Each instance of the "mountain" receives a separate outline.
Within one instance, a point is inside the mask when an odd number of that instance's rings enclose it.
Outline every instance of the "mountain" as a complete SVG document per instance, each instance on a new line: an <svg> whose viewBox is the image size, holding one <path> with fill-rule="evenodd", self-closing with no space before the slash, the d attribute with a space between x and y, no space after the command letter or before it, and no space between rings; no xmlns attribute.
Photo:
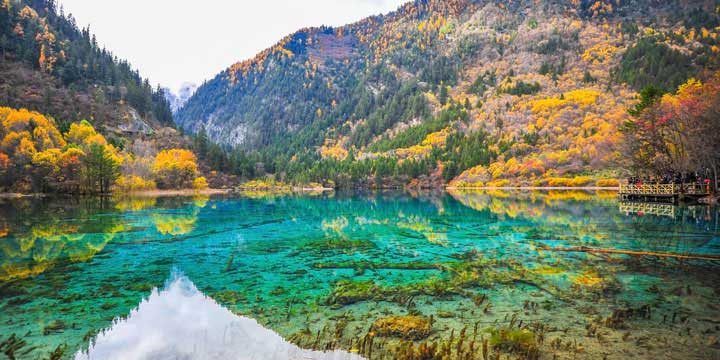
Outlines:
<svg viewBox="0 0 720 360"><path fill-rule="evenodd" d="M177 94L173 92L168 88L163 88L164 93L167 100L169 104L173 114L177 114L179 111L187 102L197 89L197 84L187 82L182 84Z"/></svg>
<svg viewBox="0 0 720 360"><path fill-rule="evenodd" d="M74 18L58 10L54 0L4 0L0 6L0 40L2 44L2 53L0 57L0 86L3 90L0 99L2 105L18 108L26 108L54 117L60 122L71 122L85 119L109 131L118 130L124 126L134 127L137 119L156 128L173 125L172 113L160 89L153 89L128 62L120 59L106 49L100 47L94 35L87 28L79 29Z"/></svg>
<svg viewBox="0 0 720 360"><path fill-rule="evenodd" d="M151 86L131 65L100 46L88 28L80 29L72 15L65 15L63 9L57 10L55 0L1 0L0 8L0 192L52 192L90 193L115 191L148 190L157 187L205 187L207 181L200 177L194 154L187 149L192 143L174 128L173 114L162 90ZM188 97L191 86L183 94Z"/></svg>
<svg viewBox="0 0 720 360"><path fill-rule="evenodd" d="M415 0L384 16L375 16L338 28L323 27L300 29L253 58L232 65L199 88L175 117L180 127L237 150L219 165L249 177L270 173L289 181L319 181L329 184L345 183L396 184L451 181L455 185L480 184L582 184L623 175L628 167L620 151L620 127L629 119L627 109L636 103L637 93L648 84L669 92L691 77L702 77L718 67L720 20L716 1L602 0L512 0Z"/></svg>

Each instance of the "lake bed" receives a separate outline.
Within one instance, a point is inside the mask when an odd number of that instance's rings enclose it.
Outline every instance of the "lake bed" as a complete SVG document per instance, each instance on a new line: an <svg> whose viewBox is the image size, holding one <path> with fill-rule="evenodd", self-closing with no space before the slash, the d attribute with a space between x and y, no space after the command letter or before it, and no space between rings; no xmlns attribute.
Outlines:
<svg viewBox="0 0 720 360"><path fill-rule="evenodd" d="M720 357L720 261L667 257L547 251L555 246L678 254L720 255L717 207L619 203L615 192L606 191L452 191L448 193L397 193L345 194L225 196L1 200L0 207L0 344L20 358L36 358L56 352L59 358L163 358L172 349L189 358L216 358L229 352L239 358L276 358L271 354L292 354L314 358L412 358L430 352L456 358L469 358L568 359L574 358L711 359ZM268 356L223 331L247 320L257 324L245 331L273 341L252 341L266 346ZM145 318L169 322L154 329L134 324ZM164 336L163 347L141 346L151 338ZM135 350L131 353L108 353L105 346ZM133 336L112 335L125 333L134 325ZM180 313L194 320L176 321Z"/></svg>

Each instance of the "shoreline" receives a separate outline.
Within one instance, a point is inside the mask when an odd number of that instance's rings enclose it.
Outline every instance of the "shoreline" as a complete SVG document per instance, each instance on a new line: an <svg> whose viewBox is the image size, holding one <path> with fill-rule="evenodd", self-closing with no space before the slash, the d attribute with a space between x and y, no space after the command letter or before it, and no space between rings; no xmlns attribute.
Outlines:
<svg viewBox="0 0 720 360"><path fill-rule="evenodd" d="M597 186L575 187L550 187L546 186L542 187L530 186L516 186L494 187L482 186L484 187L462 187L448 186L444 188L447 190L532 190L578 190L595 191L602 190L619 191L619 187L601 187Z"/></svg>
<svg viewBox="0 0 720 360"><path fill-rule="evenodd" d="M0 199L9 199L28 198L32 197L34 198L38 198L48 196L48 194L42 193L37 193L25 194L21 193L3 192L4 193L0 193Z"/></svg>
<svg viewBox="0 0 720 360"><path fill-rule="evenodd" d="M5 192L0 194L0 199L39 198L53 196L62 196L93 197L98 196L121 197L154 197L177 196L213 195L227 194L231 192L229 189L205 189L201 190L189 189L182 189L178 190L149 190L132 192L101 194L75 194L53 193L33 193L29 194Z"/></svg>
<svg viewBox="0 0 720 360"><path fill-rule="evenodd" d="M209 189L199 190L191 189L169 190L150 190L122 193L112 193L107 195L118 197L155 197L178 196L213 195L218 195L239 194L244 191L287 192L287 191L300 193L313 192L324 192L337 191L333 188L321 187L294 187L290 188L244 188L234 189L230 188L220 189ZM619 187L599 187L595 186L587 187L536 187L530 186L508 187L460 187L448 186L428 190L460 191L469 190L513 190L536 191L559 190L573 190L596 191L608 190L609 191L618 191ZM20 193L5 192L0 194L0 199L38 198L57 195L64 195L66 194L37 193L32 193L28 194ZM96 195L79 195L82 196L98 196ZM412 188L405 188L405 190L412 190Z"/></svg>
<svg viewBox="0 0 720 360"><path fill-rule="evenodd" d="M337 190L333 188L321 187L293 187L292 190L298 192L319 192L334 191Z"/></svg>
<svg viewBox="0 0 720 360"><path fill-rule="evenodd" d="M231 191L227 189L205 189L201 190L189 189L181 189L179 190L150 190L135 192L130 192L123 194L112 194L112 196L145 197L155 197L178 196L212 195L216 195L227 194Z"/></svg>

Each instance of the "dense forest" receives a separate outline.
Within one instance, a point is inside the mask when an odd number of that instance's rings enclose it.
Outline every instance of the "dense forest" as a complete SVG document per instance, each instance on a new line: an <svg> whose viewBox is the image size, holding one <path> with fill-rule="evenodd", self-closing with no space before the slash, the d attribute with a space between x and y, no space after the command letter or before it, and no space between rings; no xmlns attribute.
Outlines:
<svg viewBox="0 0 720 360"><path fill-rule="evenodd" d="M0 9L0 42L2 49L2 66L3 78L0 82L2 89L0 96L3 105L19 108L27 108L70 121L108 117L115 111L113 104L120 102L128 104L144 117L151 117L162 124L171 125L173 121L169 105L159 89L153 89L127 61L121 60L105 49L100 47L88 28L79 29L72 15L65 15L63 9L58 10L54 0L4 0ZM28 68L41 74L23 74L22 70ZM41 79L27 79L23 75L29 76Z"/></svg>
<svg viewBox="0 0 720 360"><path fill-rule="evenodd" d="M716 173L717 159L705 155L715 149L681 143L688 139L659 136L638 125L652 120L662 104L665 120L680 129L689 119L666 99L700 99L686 94L693 83L702 88L703 104L714 98L716 72L720 67L720 8L708 1L600 0L565 1L415 0L386 15L370 17L346 26L300 29L251 59L234 64L201 86L174 118L162 89L154 89L132 66L101 47L89 28L79 29L74 19L51 0L3 0L0 9L0 104L3 108L0 153L4 190L104 192L113 187L134 189L206 186L199 173L208 173L210 186L228 186L243 180L268 178L292 184L317 184L330 187L549 186L616 185L619 178L638 173L695 172ZM72 147L87 157L91 149L81 141L68 139L73 124L88 126L100 136L109 156L118 160L107 173L116 175L106 184L92 179L90 167L64 186L63 164ZM172 154L171 167L185 170L171 181L156 164L162 154ZM692 109L695 119L712 119L712 105ZM692 125L710 134L715 128L712 122ZM662 156L651 159L643 150L665 151ZM192 148L194 154L179 151Z"/></svg>
<svg viewBox="0 0 720 360"><path fill-rule="evenodd" d="M323 27L303 29L287 37L252 59L237 63L202 85L177 116L178 125L195 134L198 154L218 169L252 179L272 174L276 180L296 183L317 182L327 186L387 186L570 185L611 185L629 173L633 157L625 154L623 127L632 119L629 110L638 102L642 89L651 86L670 94L692 77L704 81L712 77L719 64L720 9L707 1L661 2L651 0L595 1L528 1L456 0L450 1L416 0L387 15L372 17L338 28Z"/></svg>
<svg viewBox="0 0 720 360"><path fill-rule="evenodd" d="M107 193L113 190L120 191L208 187L205 178L201 176L196 157L188 148L191 144L173 129L173 115L162 91L151 87L127 61L121 60L105 49L101 48L89 28L79 29L72 15L68 15L51 0L3 0L0 6L0 112L0 191L62 193Z"/></svg>

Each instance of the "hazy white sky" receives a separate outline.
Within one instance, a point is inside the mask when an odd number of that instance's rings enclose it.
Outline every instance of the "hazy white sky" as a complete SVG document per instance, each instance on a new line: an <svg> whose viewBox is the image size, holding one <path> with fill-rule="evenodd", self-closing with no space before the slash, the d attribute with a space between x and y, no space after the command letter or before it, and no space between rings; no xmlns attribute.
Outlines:
<svg viewBox="0 0 720 360"><path fill-rule="evenodd" d="M155 85L159 83L176 91L182 83L187 81L198 83L213 76L235 62L253 57L258 52L274 44L284 36L304 27L326 25L337 26L356 21L367 16L392 11L408 0L234 0L60 0L66 14L72 13L80 27L89 25L101 45L106 47L119 57L126 59Z"/></svg>

